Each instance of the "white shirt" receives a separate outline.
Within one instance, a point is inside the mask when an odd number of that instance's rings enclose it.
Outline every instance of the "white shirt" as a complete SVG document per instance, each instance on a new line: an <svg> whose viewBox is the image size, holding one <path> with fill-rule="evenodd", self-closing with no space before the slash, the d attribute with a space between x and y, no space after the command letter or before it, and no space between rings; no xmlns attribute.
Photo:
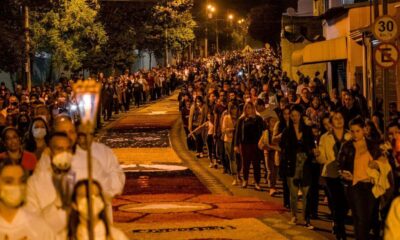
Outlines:
<svg viewBox="0 0 400 240"><path fill-rule="evenodd" d="M384 234L384 240L396 240L400 239L400 230L399 232L400 224L400 197L397 197L397 198L393 200L390 210L387 217L386 222Z"/></svg>
<svg viewBox="0 0 400 240"><path fill-rule="evenodd" d="M40 240L44 239L48 240L52 240L56 239L54 233L42 218L21 208L20 208L11 223L8 222L0 216L0 239L15 240Z"/></svg>
<svg viewBox="0 0 400 240"><path fill-rule="evenodd" d="M105 226L103 222L98 222L100 223L97 223L94 229L94 233L95 237L96 240L107 240L106 237L106 230ZM112 239L119 240L128 240L128 239L123 232L118 229L117 229L112 226L110 226L110 230ZM87 227L83 225L79 225L77 232L77 235L79 240L89 240L88 234Z"/></svg>
<svg viewBox="0 0 400 240"><path fill-rule="evenodd" d="M43 217L54 230L58 233L64 229L66 225L66 215L64 210L58 208L55 204L57 197L57 193L52 180L52 171L49 155L43 154L32 176L29 178L27 186L27 202L26 206L27 210L43 215ZM108 208L109 220L112 221L111 199L116 195L122 193L125 182L125 176L115 155L109 147L101 143L93 142L92 144L93 178L101 184L107 203ZM75 174L75 182L87 178L87 152L78 146L72 160L70 173Z"/></svg>
<svg viewBox="0 0 400 240"><path fill-rule="evenodd" d="M105 226L103 222L98 222L94 228L94 236L96 240L109 240L107 239L106 238L106 231ZM124 233L120 230L112 226L110 226L110 231L111 239L116 240L128 240L128 239ZM85 225L79 225L77 231L77 239L80 240L89 240L87 228ZM67 237L67 232L65 231L57 238L60 240L65 240Z"/></svg>

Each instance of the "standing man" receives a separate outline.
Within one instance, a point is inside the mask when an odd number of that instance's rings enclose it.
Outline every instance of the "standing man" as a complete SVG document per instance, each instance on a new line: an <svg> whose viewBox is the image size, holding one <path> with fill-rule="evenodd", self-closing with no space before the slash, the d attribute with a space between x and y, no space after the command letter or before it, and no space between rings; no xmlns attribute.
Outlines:
<svg viewBox="0 0 400 240"><path fill-rule="evenodd" d="M142 84L140 84L137 78L134 78L134 82L132 86L133 90L134 100L135 100L135 104L138 108L140 107L141 97L142 88Z"/></svg>

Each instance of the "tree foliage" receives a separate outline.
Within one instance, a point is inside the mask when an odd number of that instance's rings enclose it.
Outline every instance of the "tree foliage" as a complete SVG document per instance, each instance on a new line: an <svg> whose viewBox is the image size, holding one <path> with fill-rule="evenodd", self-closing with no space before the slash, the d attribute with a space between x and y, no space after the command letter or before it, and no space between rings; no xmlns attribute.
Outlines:
<svg viewBox="0 0 400 240"><path fill-rule="evenodd" d="M166 1L160 1L152 8L151 16L145 24L142 32L141 33L142 37L139 42L139 48L157 52L163 49L165 43L169 45L167 46L174 51L181 51L188 46L195 37L193 30L195 29L196 23L193 19L191 11L193 4L193 0L170 0Z"/></svg>
<svg viewBox="0 0 400 240"><path fill-rule="evenodd" d="M64 66L72 70L76 70L81 68L86 59L100 51L101 45L105 44L107 40L106 33L102 24L97 19L97 9L91 4L85 0L68 0L55 3L51 9L45 13L39 12L33 12L34 20L32 24L33 39L33 45L37 51L45 51L52 54L52 60L54 65L59 67Z"/></svg>
<svg viewBox="0 0 400 240"><path fill-rule="evenodd" d="M17 2L12 0L2 0L0 6L0 50L0 70L8 72L13 73L17 72L20 67L21 69L23 64L24 58L24 36L22 16L22 12L20 8L21 5Z"/></svg>

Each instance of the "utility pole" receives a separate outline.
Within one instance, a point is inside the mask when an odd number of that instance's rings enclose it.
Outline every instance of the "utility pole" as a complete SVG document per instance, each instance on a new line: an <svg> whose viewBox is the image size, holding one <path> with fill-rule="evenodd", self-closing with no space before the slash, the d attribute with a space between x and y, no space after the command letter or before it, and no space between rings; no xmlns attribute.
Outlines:
<svg viewBox="0 0 400 240"><path fill-rule="evenodd" d="M166 27L165 32L165 66L167 67L169 63L169 59L167 58L169 58L168 54L169 56L168 41L168 32Z"/></svg>
<svg viewBox="0 0 400 240"><path fill-rule="evenodd" d="M382 82L383 90L383 97L382 95L383 100L383 104L384 122L384 132L386 135L386 127L389 122L389 111L388 107L389 103L388 88L389 74L389 70L387 69L383 69L383 84ZM382 4L383 14L381 15L387 15L388 13L388 1L386 0L382 0Z"/></svg>
<svg viewBox="0 0 400 240"><path fill-rule="evenodd" d="M23 5L24 15L24 24L25 44L25 64L26 82L28 91L31 91L31 70L30 51L30 34L29 15L29 8L26 4L24 7Z"/></svg>
<svg viewBox="0 0 400 240"><path fill-rule="evenodd" d="M218 20L216 16L216 53L219 54L219 41L218 26Z"/></svg>

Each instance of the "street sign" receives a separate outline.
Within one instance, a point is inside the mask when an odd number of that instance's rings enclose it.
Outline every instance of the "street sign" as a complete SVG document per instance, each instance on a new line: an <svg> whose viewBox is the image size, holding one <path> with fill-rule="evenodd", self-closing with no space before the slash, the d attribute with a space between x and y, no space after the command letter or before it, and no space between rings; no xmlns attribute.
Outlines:
<svg viewBox="0 0 400 240"><path fill-rule="evenodd" d="M253 50L249 45L246 45L242 51L242 53L247 54L251 53Z"/></svg>
<svg viewBox="0 0 400 240"><path fill-rule="evenodd" d="M397 63L399 58L399 52L397 48L394 44L388 43L380 43L376 48L374 52L374 55L375 61L380 67L385 68L390 68L394 67Z"/></svg>
<svg viewBox="0 0 400 240"><path fill-rule="evenodd" d="M398 36L398 26L395 19L393 17L386 15L385 15L376 19L376 21L374 22L372 31L376 39L377 39L382 42L389 42L395 40Z"/></svg>

